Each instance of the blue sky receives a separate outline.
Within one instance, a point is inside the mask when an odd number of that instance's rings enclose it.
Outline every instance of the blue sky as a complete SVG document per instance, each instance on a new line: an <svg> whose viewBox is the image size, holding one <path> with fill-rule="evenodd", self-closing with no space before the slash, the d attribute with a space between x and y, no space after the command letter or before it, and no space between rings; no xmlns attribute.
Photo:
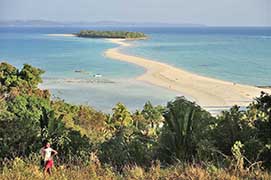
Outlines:
<svg viewBox="0 0 271 180"><path fill-rule="evenodd" d="M271 0L0 0L0 20L12 20L16 19L23 20L38 19L60 21L112 21L135 22L156 22L179 23L185 23L202 24L214 26L271 26Z"/></svg>

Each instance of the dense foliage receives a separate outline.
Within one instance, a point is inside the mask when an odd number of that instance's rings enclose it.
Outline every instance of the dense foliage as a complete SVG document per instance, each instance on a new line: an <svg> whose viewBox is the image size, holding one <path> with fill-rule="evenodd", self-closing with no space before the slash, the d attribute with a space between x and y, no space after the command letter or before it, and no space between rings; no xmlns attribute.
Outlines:
<svg viewBox="0 0 271 180"><path fill-rule="evenodd" d="M254 173L266 177L271 177L268 173L271 167L271 98L269 94L263 93L250 104L245 111L236 106L232 107L229 111L223 111L220 116L214 117L197 105L181 97L169 102L166 107L160 106L153 106L149 101L145 104L142 110L138 110L134 113L130 112L124 104L118 103L113 109L112 114L106 114L84 105L72 105L60 100L51 101L49 91L39 89L38 84L42 82L41 75L44 71L26 64L20 71L8 63L0 63L0 166L1 172L0 179L12 176L11 169L16 172L14 177L36 171L35 179L39 179L38 159L43 140L49 140L55 149L59 151L56 161L57 169L67 175L55 174L60 178L60 176L79 177L80 173L71 175L70 172L80 172L75 168L79 166L86 176L104 174L104 179L110 177L117 179L119 177L141 179L156 175L158 180L161 177L175 177L169 172L175 172L176 177L188 177L180 171L202 173L202 176L218 178L218 172L226 175L220 178L240 177L246 177L254 179ZM69 163L68 167L61 165ZM174 169L172 165L178 165Z"/></svg>
<svg viewBox="0 0 271 180"><path fill-rule="evenodd" d="M79 37L96 38L113 38L130 39L139 39L148 37L143 33L141 32L136 32L118 31L101 31L87 30L83 30L76 34Z"/></svg>

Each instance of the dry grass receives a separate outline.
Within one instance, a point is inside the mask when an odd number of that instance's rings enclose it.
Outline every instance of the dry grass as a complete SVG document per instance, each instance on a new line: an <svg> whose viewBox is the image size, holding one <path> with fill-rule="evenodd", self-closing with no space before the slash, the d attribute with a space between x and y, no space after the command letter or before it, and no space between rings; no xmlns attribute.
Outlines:
<svg viewBox="0 0 271 180"><path fill-rule="evenodd" d="M5 166L2 170L0 176L0 180L42 180L44 179L53 180L57 179L64 180L120 180L124 179L131 180L174 180L178 179L189 180L214 180L212 179L222 180L257 179L266 180L271 179L271 174L266 171L262 171L256 170L248 172L247 171L239 172L215 168L204 168L194 165L181 165L164 168L161 168L159 164L152 167L147 171L142 168L137 166L129 167L124 168L122 173L115 172L112 168L108 167L103 167L99 164L95 163L82 167L73 167L61 166L55 167L51 176L44 177L42 172L40 168L37 164L33 163L25 162L18 158L14 160L10 166Z"/></svg>

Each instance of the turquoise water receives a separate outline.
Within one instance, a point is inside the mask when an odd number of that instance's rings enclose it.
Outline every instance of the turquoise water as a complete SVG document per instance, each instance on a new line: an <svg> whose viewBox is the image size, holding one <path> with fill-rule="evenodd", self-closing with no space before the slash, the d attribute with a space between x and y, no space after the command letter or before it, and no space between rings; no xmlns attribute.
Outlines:
<svg viewBox="0 0 271 180"><path fill-rule="evenodd" d="M104 57L102 53L107 49L114 47L114 45L103 40L99 39L86 39L74 37L62 37L50 36L43 34L9 33L11 34L2 34L0 46L0 51L1 59L5 59L9 62L18 67L21 67L25 62L46 70L45 77L60 77L64 78L79 77L85 77L80 74L73 71L80 70L88 72L91 74L95 74L99 73L104 75L106 77L132 77L141 74L143 70L134 66L134 65L122 62L113 61Z"/></svg>
<svg viewBox="0 0 271 180"><path fill-rule="evenodd" d="M79 28L19 28L0 28L0 60L5 61L19 68L23 67L23 64L27 63L45 70L46 72L43 76L44 82L40 87L46 89L50 89L54 98L58 98L63 99L68 102L79 104L87 104L92 106L97 109L109 112L116 103L121 102L125 104L132 110L142 108L145 102L149 100L155 104L164 104L168 101L174 98L177 93L134 80L134 78L145 72L143 69L132 64L113 60L106 58L103 54L105 50L117 46L102 39L89 39L73 37L64 37L48 36L49 33L73 33L79 31ZM103 78L92 78L96 74L101 74ZM79 70L84 72L82 73L74 72Z"/></svg>
<svg viewBox="0 0 271 180"><path fill-rule="evenodd" d="M129 27L84 27L60 28L0 27L0 61L4 60L20 68L25 63L36 66L45 70L46 72L43 76L44 82L40 87L51 89L54 98L60 98L70 102L79 104L83 103L108 112L118 102L123 102L132 110L141 108L144 103L149 100L156 104L163 104L181 94L134 80L134 78L143 73L143 69L135 65L106 58L103 54L104 50L117 46L102 39L88 39L72 37L56 37L46 35L52 33L72 33L77 32L82 29L97 29L141 31L150 36L150 39L142 41L133 41L134 47L122 49L126 53L146 57L170 64L187 70L196 73L211 77L234 82L253 85L271 85L271 28L161 28ZM102 74L102 78L92 78L96 74ZM84 72L82 73L74 72L79 70Z"/></svg>

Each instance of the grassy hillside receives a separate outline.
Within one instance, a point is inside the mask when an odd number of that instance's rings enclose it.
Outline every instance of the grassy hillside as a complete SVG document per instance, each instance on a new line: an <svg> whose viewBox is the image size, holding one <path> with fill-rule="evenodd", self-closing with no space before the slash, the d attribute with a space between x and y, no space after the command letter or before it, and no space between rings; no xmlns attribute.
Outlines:
<svg viewBox="0 0 271 180"><path fill-rule="evenodd" d="M69 104L61 100L52 101L49 90L38 89L38 84L42 82L41 76L44 71L26 64L21 70L7 63L0 63L0 179L43 179L42 174L39 151L42 146L43 141L48 140L59 153L55 160L55 167L54 174L50 179L197 179L271 179L270 173L271 165L271 95L263 93L243 111L237 105L215 117L196 104L187 100L183 97L179 97L171 101L165 106L155 106L148 102L140 109L131 113L123 103L117 103L112 109L112 113L108 114L98 111L89 106Z"/></svg>

